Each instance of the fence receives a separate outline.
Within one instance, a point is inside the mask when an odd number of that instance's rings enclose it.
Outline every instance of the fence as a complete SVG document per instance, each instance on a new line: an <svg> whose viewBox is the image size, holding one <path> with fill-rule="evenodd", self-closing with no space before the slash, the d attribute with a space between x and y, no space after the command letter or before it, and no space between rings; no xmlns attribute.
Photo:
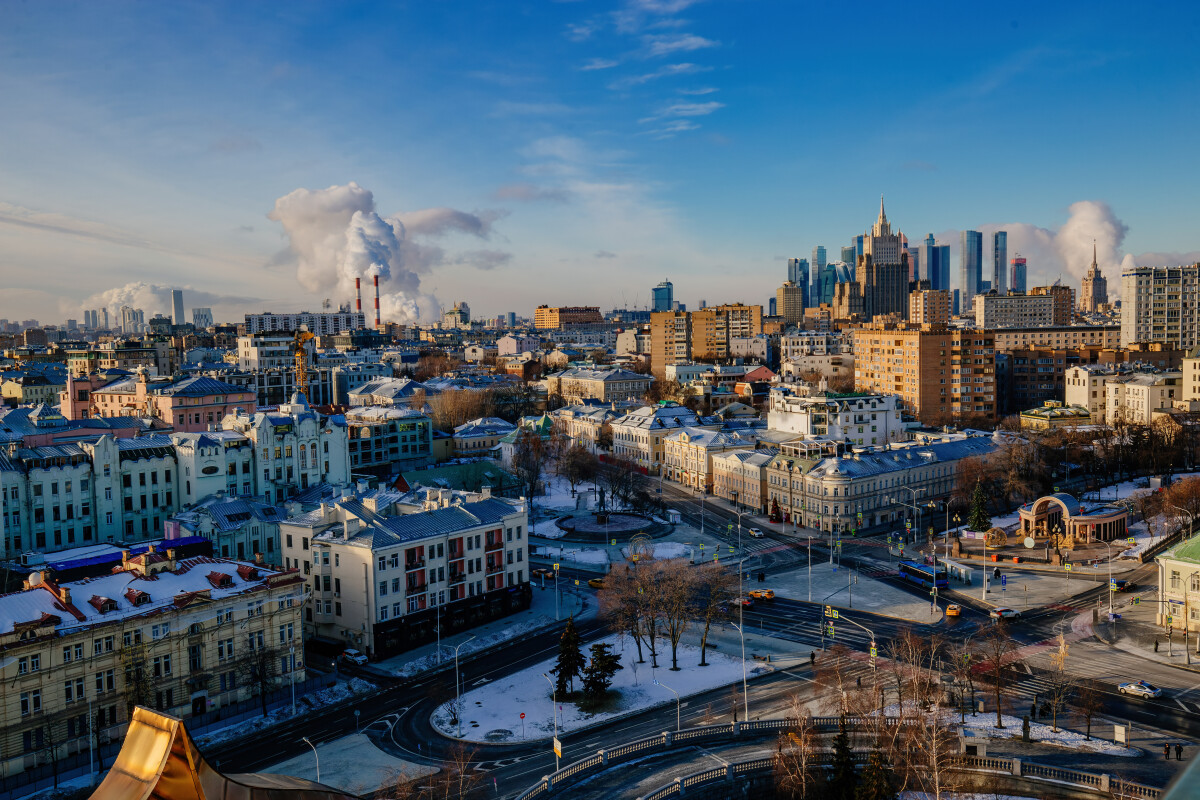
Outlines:
<svg viewBox="0 0 1200 800"><path fill-rule="evenodd" d="M77 753L60 756L55 763L45 763L0 779L0 800L11 800L55 785L54 773L57 768L59 783L85 776L100 765L113 763L123 742L123 736L116 741L104 744L92 753L87 748ZM205 714L189 717L188 730L193 737L202 736L207 732L262 716L262 701L260 697L254 697ZM312 677L295 684L295 695L298 702L307 693L330 687L337 678L331 674ZM267 702L268 711L291 703L292 691L290 686L268 693Z"/></svg>
<svg viewBox="0 0 1200 800"><path fill-rule="evenodd" d="M987 757L959 756L952 768L957 772L1006 775L1034 782L1053 783L1096 792L1108 797L1157 800L1163 792L1158 788L1111 779L1109 775L1101 775L1041 765L1024 764L1018 759ZM692 790L718 782L765 777L773 771L775 762L773 758L761 758L732 764L687 775L643 795L639 800L664 800L671 797L685 796ZM831 754L825 753L813 759L814 766L828 766L832 760ZM866 759L866 755L854 754L854 760L861 765Z"/></svg>
<svg viewBox="0 0 1200 800"><path fill-rule="evenodd" d="M732 741L782 734L798 725L795 719L775 719L726 724L680 730L617 745L575 762L543 778L520 795L517 800L531 800L548 797L583 778L619 763L677 747L689 747L700 741ZM1106 774L1101 775L1038 764L1025 764L1019 759L958 755L954 769L968 772L1001 774L1029 780L1060 784L1100 792L1112 792L1116 797L1158 800L1161 789L1112 779ZM640 800L657 800L686 794L689 789L717 781L758 775L773 768L774 759L766 758L732 764L688 775L647 794ZM818 732L832 732L844 724L848 728L861 728L880 723L879 718L853 717L809 717L809 728ZM883 721L890 726L916 724L915 720L887 716ZM865 762L867 755L855 753L855 762ZM825 764L830 756L826 754L816 759L817 764Z"/></svg>

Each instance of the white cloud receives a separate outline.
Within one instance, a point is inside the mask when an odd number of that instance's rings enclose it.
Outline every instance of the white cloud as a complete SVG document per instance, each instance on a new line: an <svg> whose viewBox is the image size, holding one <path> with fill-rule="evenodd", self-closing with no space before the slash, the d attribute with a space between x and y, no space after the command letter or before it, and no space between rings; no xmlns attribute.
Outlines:
<svg viewBox="0 0 1200 800"><path fill-rule="evenodd" d="M620 62L616 60L600 58L592 58L580 67L581 71L592 71L608 69L618 66Z"/></svg>
<svg viewBox="0 0 1200 800"><path fill-rule="evenodd" d="M709 71L712 67L706 67L691 63L680 63L666 65L654 71L639 75L629 76L614 81L608 85L610 89L618 90L640 85L663 78Z"/></svg>
<svg viewBox="0 0 1200 800"><path fill-rule="evenodd" d="M528 183L522 182L499 186L493 194L493 198L499 200L526 202L536 202L541 201L561 203L569 201L569 193L560 188L541 187Z"/></svg>
<svg viewBox="0 0 1200 800"><path fill-rule="evenodd" d="M689 52L702 49L715 47L720 44L716 41L688 33L670 34L648 35L643 37L643 44L646 54L650 57L658 57L681 52Z"/></svg>

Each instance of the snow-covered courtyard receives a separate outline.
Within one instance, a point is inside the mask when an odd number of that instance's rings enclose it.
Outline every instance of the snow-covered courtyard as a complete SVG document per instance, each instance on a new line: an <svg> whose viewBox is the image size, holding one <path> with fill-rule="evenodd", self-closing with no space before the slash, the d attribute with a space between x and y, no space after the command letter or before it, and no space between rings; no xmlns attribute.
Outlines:
<svg viewBox="0 0 1200 800"><path fill-rule="evenodd" d="M699 668L699 647L681 644L679 648L680 671L672 673L669 644L659 643L659 670L652 669L649 654L644 642L645 663L637 664L637 647L628 636L613 635L601 640L611 645L623 668L614 677L612 691L615 698L606 711L592 713L581 710L576 704L559 700L556 707L552 704L551 686L544 677L554 667L554 660L550 659L462 695L462 733L465 740L495 742L545 738L554 735L553 707L559 733L568 732L598 722L663 704L675 704L676 697L666 686L684 697L740 681L743 675L743 660L711 651L708 656L709 666ZM448 736L457 736L458 726L451 724L452 708L445 704L433 714L432 723ZM753 676L770 668L747 662L747 676ZM655 678L663 685L654 685ZM522 733L522 712L525 716Z"/></svg>

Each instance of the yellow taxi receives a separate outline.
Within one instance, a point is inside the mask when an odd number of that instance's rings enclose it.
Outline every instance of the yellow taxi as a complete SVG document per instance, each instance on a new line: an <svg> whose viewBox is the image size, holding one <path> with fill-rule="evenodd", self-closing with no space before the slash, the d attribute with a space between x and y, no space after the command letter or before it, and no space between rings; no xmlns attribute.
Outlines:
<svg viewBox="0 0 1200 800"><path fill-rule="evenodd" d="M947 617L957 617L961 615L961 606L957 604L951 604L946 607L945 613Z"/></svg>
<svg viewBox="0 0 1200 800"><path fill-rule="evenodd" d="M593 578L588 581L588 585L592 588L596 589L600 589L604 587L604 580L601 578Z"/></svg>
<svg viewBox="0 0 1200 800"><path fill-rule="evenodd" d="M775 592L771 589L753 589L748 593L751 598L762 600L773 600L775 597Z"/></svg>

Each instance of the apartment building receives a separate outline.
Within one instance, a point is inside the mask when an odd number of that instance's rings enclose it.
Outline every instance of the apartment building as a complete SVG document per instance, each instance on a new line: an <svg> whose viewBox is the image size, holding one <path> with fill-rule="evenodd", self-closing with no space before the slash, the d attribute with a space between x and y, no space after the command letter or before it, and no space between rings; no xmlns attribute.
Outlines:
<svg viewBox="0 0 1200 800"><path fill-rule="evenodd" d="M153 417L161 420L177 432L195 432L207 430L237 409L254 410L258 399L253 391L209 377L199 376L176 380L151 380L143 369L136 376L125 378L97 387L87 378L70 378L64 388L61 405L64 415L72 419L131 416ZM75 399L82 396L86 398L83 402Z"/></svg>
<svg viewBox="0 0 1200 800"><path fill-rule="evenodd" d="M1123 346L1135 342L1168 342L1188 351L1200 345L1200 263L1182 266L1140 267L1124 270L1121 279L1121 312L1120 341Z"/></svg>
<svg viewBox="0 0 1200 800"><path fill-rule="evenodd" d="M713 494L753 513L768 513L767 477L766 468L774 456L774 452L751 450L731 450L712 455L711 460Z"/></svg>
<svg viewBox="0 0 1200 800"><path fill-rule="evenodd" d="M375 471L386 477L398 470L416 469L432 464L432 422L426 414L412 409L374 406L352 408L344 414L347 427L350 467L352 471Z"/></svg>
<svg viewBox="0 0 1200 800"><path fill-rule="evenodd" d="M923 422L937 424L961 417L995 418L998 410L995 375L995 334L990 331L952 329L942 326L926 326L874 324L854 331L855 387L858 391L878 395L899 395L903 408Z"/></svg>
<svg viewBox="0 0 1200 800"><path fill-rule="evenodd" d="M201 433L170 434L169 438L174 447L180 475L179 493L181 505L189 505L219 493L229 497L251 497L259 494L254 443L249 437L234 431L218 430Z"/></svg>
<svg viewBox="0 0 1200 800"><path fill-rule="evenodd" d="M1075 290L1056 281L1051 286L1034 287L1029 290L1029 296L1046 296L1051 298L1052 304L1052 325L1070 325L1074 319L1075 303Z"/></svg>
<svg viewBox="0 0 1200 800"><path fill-rule="evenodd" d="M785 431L808 437L818 437L850 447L877 447L907 439L906 429L901 419L899 400L895 395L856 393L846 394L779 386L771 388L768 406L768 427L772 430Z"/></svg>
<svg viewBox="0 0 1200 800"><path fill-rule="evenodd" d="M1009 328L992 331L997 352L1009 352L1017 349L1040 348L1071 348L1094 347L1102 349L1117 349L1120 345L1120 325L1057 325L1040 327Z"/></svg>
<svg viewBox="0 0 1200 800"><path fill-rule="evenodd" d="M663 454L664 474L667 479L693 489L710 493L713 488L713 456L732 450L752 450L756 447L752 431L748 437L735 432L693 427L688 427L665 436L663 440Z"/></svg>
<svg viewBox="0 0 1200 800"><path fill-rule="evenodd" d="M249 335L274 332L296 332L304 328L317 336L337 334L347 331L363 329L367 326L364 312L338 311L340 312L304 312L279 314L267 312L245 315L245 330Z"/></svg>
<svg viewBox="0 0 1200 800"><path fill-rule="evenodd" d="M655 406L643 407L615 419L610 424L613 434L613 453L616 457L631 461L648 472L657 473L661 471L663 463L663 442L666 436L685 428L706 427L714 430L718 425L705 425L694 411L674 403L662 403Z"/></svg>
<svg viewBox="0 0 1200 800"><path fill-rule="evenodd" d="M515 425L494 416L472 420L456 427L453 432L453 450L455 457L486 457L499 445L501 440L516 429Z"/></svg>
<svg viewBox="0 0 1200 800"><path fill-rule="evenodd" d="M973 306L976 327L982 329L1041 327L1057 324L1055 309L1056 298L1050 295L1016 294L1002 295L989 293L975 296Z"/></svg>
<svg viewBox="0 0 1200 800"><path fill-rule="evenodd" d="M603 323L604 319L598 307L552 307L545 305L540 305L535 309L534 322L535 329L560 329L576 325L594 325Z"/></svg>
<svg viewBox="0 0 1200 800"><path fill-rule="evenodd" d="M781 450L766 467L768 503L772 510L778 506L784 522L825 531L845 531L888 526L897 530L905 530L905 519L912 521L912 508L946 499L955 491L963 460L970 457L986 456L997 447L990 437L968 437L963 439L943 442L894 444L883 450L872 452L857 452L848 457L830 457L812 460L802 443L781 445ZM933 519L928 511L922 510L922 518L913 526L919 530L944 527L944 518Z"/></svg>
<svg viewBox="0 0 1200 800"><path fill-rule="evenodd" d="M909 294L909 322L918 325L937 325L949 323L951 314L951 292L944 289L922 289L914 291Z"/></svg>
<svg viewBox="0 0 1200 800"><path fill-rule="evenodd" d="M530 602L526 502L429 489L406 497L390 491L353 496L289 518L280 525L285 565L301 570L310 587L303 625L307 634L340 640L374 658L384 658L434 640L439 627L445 635L527 608Z"/></svg>
<svg viewBox="0 0 1200 800"><path fill-rule="evenodd" d="M1105 381L1105 422L1110 425L1120 422L1148 426L1153 420L1153 411L1172 407L1175 399L1183 399L1182 372L1166 372L1161 373L1138 373L1112 377Z"/></svg>
<svg viewBox="0 0 1200 800"><path fill-rule="evenodd" d="M602 429L621 415L609 405L578 404L563 407L549 413L560 430L572 441L594 451L598 448L598 443Z"/></svg>
<svg viewBox="0 0 1200 800"><path fill-rule="evenodd" d="M300 630L304 580L296 571L281 572L253 563L203 557L178 558L173 549L126 556L111 572L59 583L52 574L32 572L22 590L0 596L0 647L4 652L2 675L6 690L0 694L0 772L8 777L60 757L122 738L129 720L127 708L140 703L180 718L205 713L304 678Z"/></svg>
<svg viewBox="0 0 1200 800"><path fill-rule="evenodd" d="M730 357L730 339L735 338L749 338L763 333L762 305L747 306L739 303L715 306L693 311L654 312L651 316L651 367L656 378L663 379L667 366L700 360L721 361Z"/></svg>
<svg viewBox="0 0 1200 800"><path fill-rule="evenodd" d="M279 523L289 515L286 506L264 503L253 498L231 497L221 493L206 498L193 506L173 516L166 524L170 536L199 536L211 542L213 553L223 558L233 558L239 561L250 559L273 566L282 565L279 541Z"/></svg>
<svg viewBox="0 0 1200 800"><path fill-rule="evenodd" d="M1064 404L1069 407L1080 407L1088 410L1091 424L1101 424L1105 421L1107 396L1105 386L1107 381L1127 372L1109 365L1090 364L1067 367L1064 373Z"/></svg>
<svg viewBox="0 0 1200 800"><path fill-rule="evenodd" d="M590 400L605 403L639 399L645 395L653 381L651 376L620 369L594 369L572 368L548 376L544 381L548 396L559 395L566 404L579 404Z"/></svg>

